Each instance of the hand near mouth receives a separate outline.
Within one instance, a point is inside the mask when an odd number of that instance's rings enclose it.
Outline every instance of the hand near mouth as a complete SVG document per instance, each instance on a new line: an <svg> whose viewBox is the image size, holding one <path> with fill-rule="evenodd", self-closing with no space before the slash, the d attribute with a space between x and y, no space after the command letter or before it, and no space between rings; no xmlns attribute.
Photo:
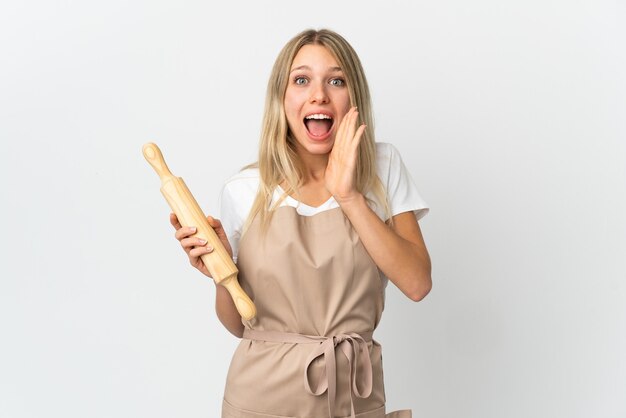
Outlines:
<svg viewBox="0 0 626 418"><path fill-rule="evenodd" d="M357 128L358 112L354 106L344 117L341 122L337 131L332 149L329 155L328 164L325 173L325 184L326 188L340 205L344 202L348 202L360 193L356 187L356 164L358 153L358 147L366 125L362 124Z"/></svg>

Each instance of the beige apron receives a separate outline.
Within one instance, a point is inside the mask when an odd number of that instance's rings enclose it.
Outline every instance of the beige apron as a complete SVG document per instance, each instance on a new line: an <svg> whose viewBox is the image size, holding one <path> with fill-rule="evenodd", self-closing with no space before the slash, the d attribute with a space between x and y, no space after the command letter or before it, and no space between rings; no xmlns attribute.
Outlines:
<svg viewBox="0 0 626 418"><path fill-rule="evenodd" d="M256 304L257 315L252 321L244 321L245 329L244 336L233 356L226 383L222 414L222 418L322 418L331 417L388 418L411 418L410 410L385 413L385 399L380 345L372 339L372 334L380 320L384 305L384 288L377 268L339 207L310 216L300 216L294 207L284 206L276 210L264 237L257 218L239 242L238 266L240 283Z"/></svg>

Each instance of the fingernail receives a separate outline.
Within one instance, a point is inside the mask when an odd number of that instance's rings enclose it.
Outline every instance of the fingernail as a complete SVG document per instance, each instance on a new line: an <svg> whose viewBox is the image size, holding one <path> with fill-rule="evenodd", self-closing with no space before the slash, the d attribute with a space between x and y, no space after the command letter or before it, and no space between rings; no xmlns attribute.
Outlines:
<svg viewBox="0 0 626 418"><path fill-rule="evenodd" d="M189 227L191 228L191 232L194 232L195 234L196 230L196 227Z"/></svg>
<svg viewBox="0 0 626 418"><path fill-rule="evenodd" d="M212 250L213 252L213 247L209 245L206 247L207 251L211 252Z"/></svg>
<svg viewBox="0 0 626 418"><path fill-rule="evenodd" d="M207 240L203 239L200 239L199 242L203 245L207 243Z"/></svg>

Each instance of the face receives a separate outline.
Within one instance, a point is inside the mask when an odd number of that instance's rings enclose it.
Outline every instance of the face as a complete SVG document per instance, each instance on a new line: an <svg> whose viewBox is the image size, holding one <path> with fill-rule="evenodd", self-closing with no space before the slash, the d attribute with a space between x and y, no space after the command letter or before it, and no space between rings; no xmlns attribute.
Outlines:
<svg viewBox="0 0 626 418"><path fill-rule="evenodd" d="M285 95L284 106L289 128L296 140L297 153L322 154L327 154L331 151L335 138L335 134L341 121L350 108L350 101L348 89L343 72L335 59L325 47L320 45L305 45L299 51L295 57L291 66L289 80Z"/></svg>

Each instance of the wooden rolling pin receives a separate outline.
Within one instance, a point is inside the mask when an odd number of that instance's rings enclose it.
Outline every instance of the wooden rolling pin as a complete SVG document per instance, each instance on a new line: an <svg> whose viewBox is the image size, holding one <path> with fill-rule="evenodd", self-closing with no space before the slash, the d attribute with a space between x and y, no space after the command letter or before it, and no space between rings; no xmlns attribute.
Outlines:
<svg viewBox="0 0 626 418"><path fill-rule="evenodd" d="M205 239L214 249L211 253L202 255L201 258L216 283L225 287L230 294L241 317L246 320L252 319L256 314L256 309L252 301L240 286L237 280L238 269L215 232L208 222L199 205L185 184L182 178L176 177L172 174L167 166L160 150L156 144L148 143L143 146L143 155L160 177L162 183L161 191L172 210L176 215L182 226L195 226L198 231L193 236Z"/></svg>

